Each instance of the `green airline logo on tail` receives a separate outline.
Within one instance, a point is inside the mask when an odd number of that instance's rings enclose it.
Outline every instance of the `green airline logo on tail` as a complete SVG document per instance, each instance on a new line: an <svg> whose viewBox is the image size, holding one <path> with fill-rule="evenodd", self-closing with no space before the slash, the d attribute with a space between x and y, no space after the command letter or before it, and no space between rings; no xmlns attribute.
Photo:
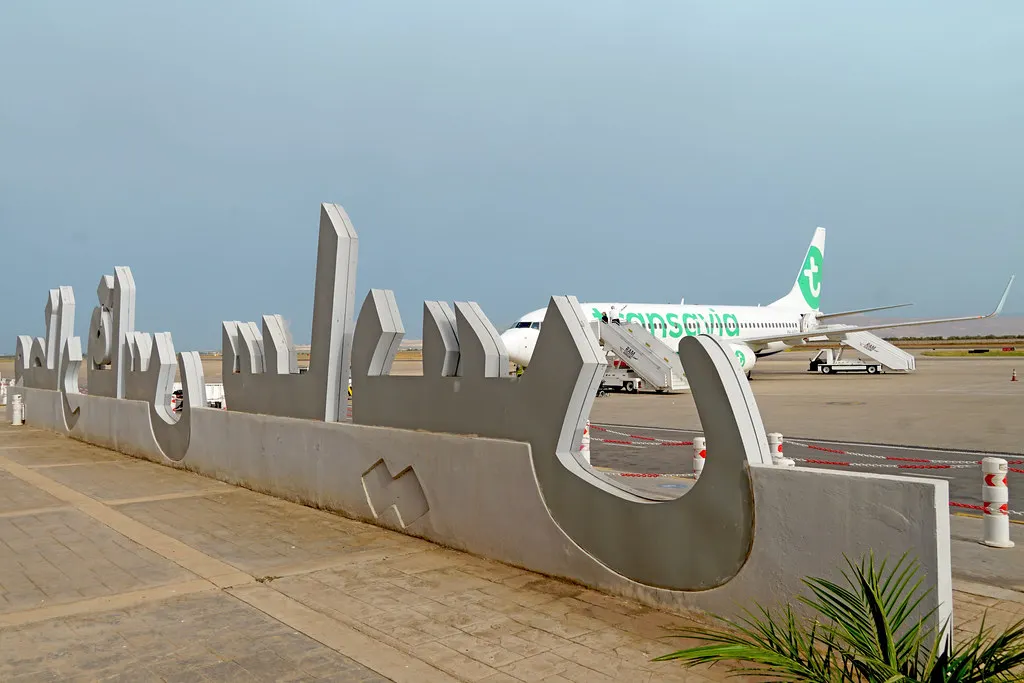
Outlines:
<svg viewBox="0 0 1024 683"><path fill-rule="evenodd" d="M799 277L800 289L807 304L813 309L818 310L821 291L823 258L821 251L815 246L811 244Z"/></svg>

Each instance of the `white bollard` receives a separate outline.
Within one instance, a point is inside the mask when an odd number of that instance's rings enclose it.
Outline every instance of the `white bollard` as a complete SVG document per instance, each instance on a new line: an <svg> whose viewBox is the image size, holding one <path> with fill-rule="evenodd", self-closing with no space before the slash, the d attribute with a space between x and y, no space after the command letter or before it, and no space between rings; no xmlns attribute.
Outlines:
<svg viewBox="0 0 1024 683"><path fill-rule="evenodd" d="M783 451L783 434L776 432L767 434L767 437L773 465L778 466L795 467L795 461L784 456Z"/></svg>
<svg viewBox="0 0 1024 683"><path fill-rule="evenodd" d="M12 413L12 425L24 425L24 406L21 394L13 394L11 398L12 404L11 415Z"/></svg>
<svg viewBox="0 0 1024 683"><path fill-rule="evenodd" d="M773 464L778 466L783 456L783 435L777 432L767 433L767 438Z"/></svg>
<svg viewBox="0 0 1024 683"><path fill-rule="evenodd" d="M984 531L983 544L993 547L1002 548L1014 548L1014 543L1009 537L1008 489L1007 482L1007 461L1001 458L991 457L985 457L982 461L983 483L982 492Z"/></svg>
<svg viewBox="0 0 1024 683"><path fill-rule="evenodd" d="M586 461L588 465L591 463L590 440L590 422L589 419L586 421L580 446L580 451L582 458Z"/></svg>
<svg viewBox="0 0 1024 683"><path fill-rule="evenodd" d="M702 436L696 436L693 440L693 471L695 476L699 478L706 460L706 439Z"/></svg>

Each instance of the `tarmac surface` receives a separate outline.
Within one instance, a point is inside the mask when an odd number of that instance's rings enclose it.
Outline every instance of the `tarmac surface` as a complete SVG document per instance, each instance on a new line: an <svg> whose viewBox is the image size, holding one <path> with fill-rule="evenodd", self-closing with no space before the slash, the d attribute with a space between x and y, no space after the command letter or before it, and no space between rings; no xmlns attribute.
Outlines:
<svg viewBox="0 0 1024 683"><path fill-rule="evenodd" d="M782 433L785 438L858 443L888 444L1016 454L1024 459L1024 358L936 358L917 355L917 369L915 373L851 374L824 375L806 371L812 352L793 351L757 360L750 384L767 431ZM700 423L691 394L642 393L633 395L613 393L595 399L590 418L595 423L700 430ZM1016 369L1022 381L1011 382L1012 370Z"/></svg>
<svg viewBox="0 0 1024 683"><path fill-rule="evenodd" d="M991 455L1008 459L1011 518L1024 522L1024 381L1009 381L1020 358L934 358L918 355L916 373L822 375L806 371L811 351L784 353L758 360L750 385L767 431L783 433L785 455L797 461L797 466L943 478L949 482L951 501L967 506L956 509L978 512L982 488L980 458ZM672 474L692 476L692 437L702 431L691 394L640 393L634 395L611 393L595 399L591 414L593 430L591 445L593 466L634 474ZM630 485L663 497L675 497L685 490L685 480L667 478L648 481L642 477L625 477Z"/></svg>
<svg viewBox="0 0 1024 683"><path fill-rule="evenodd" d="M852 470L882 474L940 478L949 482L949 495L957 510L981 511L982 479L980 461L985 456L1003 457L1008 460L1011 518L1024 524L1024 457L1016 454L967 452L919 447L882 445L784 437L784 455L796 462L796 467L810 467L829 470ZM700 431L592 423L591 448L591 463L596 467L622 473L639 473L664 475L650 478L667 494L676 490L680 495L690 485L679 481L682 476L689 482L693 473L693 437L700 435ZM632 483L646 478L624 477ZM665 477L669 474L682 475L678 477Z"/></svg>

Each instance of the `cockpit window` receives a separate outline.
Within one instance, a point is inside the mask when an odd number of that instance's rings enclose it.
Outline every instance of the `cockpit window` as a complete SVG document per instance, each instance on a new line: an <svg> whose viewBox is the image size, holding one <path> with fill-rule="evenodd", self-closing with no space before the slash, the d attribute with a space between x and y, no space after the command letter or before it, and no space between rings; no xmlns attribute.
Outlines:
<svg viewBox="0 0 1024 683"><path fill-rule="evenodd" d="M514 328L519 329L534 329L539 330L541 326L541 322L534 322L518 321L514 326Z"/></svg>
<svg viewBox="0 0 1024 683"><path fill-rule="evenodd" d="M529 328L530 327L530 323L521 321L516 323L514 327L517 329L525 328Z"/></svg>
<svg viewBox="0 0 1024 683"><path fill-rule="evenodd" d="M536 329L539 330L541 326L541 322L534 322L530 325L532 329Z"/></svg>

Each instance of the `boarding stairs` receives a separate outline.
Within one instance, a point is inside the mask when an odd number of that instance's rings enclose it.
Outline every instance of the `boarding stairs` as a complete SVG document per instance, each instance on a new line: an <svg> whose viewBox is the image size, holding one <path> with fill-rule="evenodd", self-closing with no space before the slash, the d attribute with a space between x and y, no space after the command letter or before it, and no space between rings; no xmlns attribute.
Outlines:
<svg viewBox="0 0 1024 683"><path fill-rule="evenodd" d="M889 370L911 372L916 370L916 362L914 356L873 334L865 331L853 331L845 334L841 342L845 346L852 348L859 353L872 359Z"/></svg>
<svg viewBox="0 0 1024 683"><path fill-rule="evenodd" d="M657 339L641 326L633 323L608 323L594 320L593 324L598 338L605 349L610 351L628 365L630 369L644 381L646 385L660 392L672 392L687 391L689 387L678 354L670 351L669 347Z"/></svg>

